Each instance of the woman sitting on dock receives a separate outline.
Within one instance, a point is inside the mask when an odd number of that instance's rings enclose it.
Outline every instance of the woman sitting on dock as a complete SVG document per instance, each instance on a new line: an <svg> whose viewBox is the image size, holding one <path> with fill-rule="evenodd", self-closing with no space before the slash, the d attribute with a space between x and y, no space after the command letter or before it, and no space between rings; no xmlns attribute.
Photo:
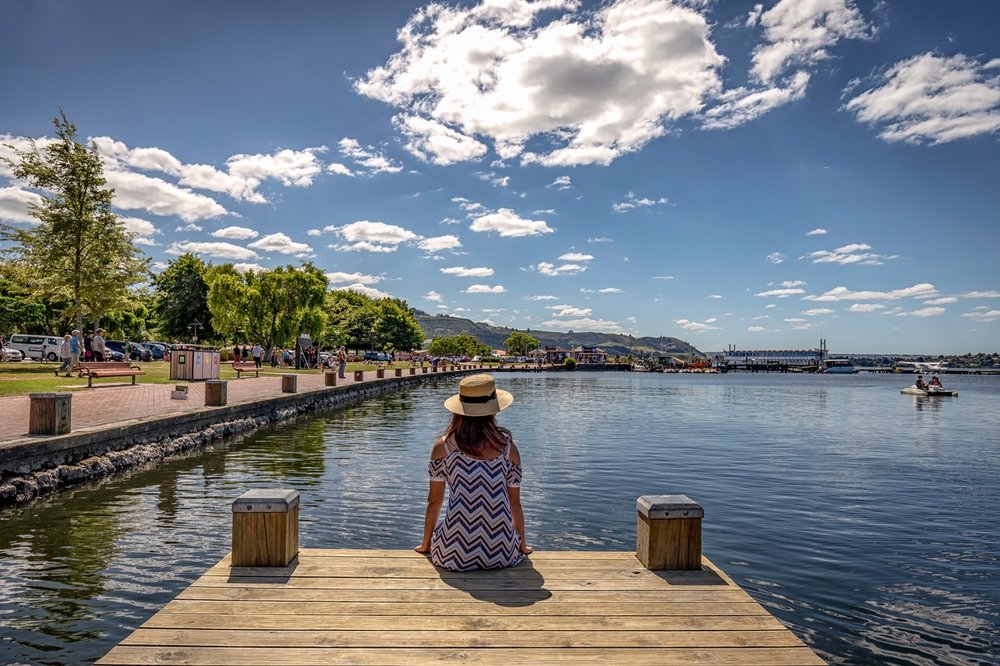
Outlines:
<svg viewBox="0 0 1000 666"><path fill-rule="evenodd" d="M467 377L460 382L459 392L443 404L454 415L443 435L435 442L429 465L430 485L422 541L415 551L430 554L433 564L454 571L508 567L518 564L532 549L526 543L520 495L521 470L519 452L509 431L496 423L495 414L507 408L514 400L509 392L497 389L492 375L481 374ZM447 485L450 489L449 500L444 520L437 524Z"/></svg>

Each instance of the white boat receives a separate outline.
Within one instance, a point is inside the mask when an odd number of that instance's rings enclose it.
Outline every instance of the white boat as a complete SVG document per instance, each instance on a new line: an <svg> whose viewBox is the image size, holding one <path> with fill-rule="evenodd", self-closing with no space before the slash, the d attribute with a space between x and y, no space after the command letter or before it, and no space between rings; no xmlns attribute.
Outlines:
<svg viewBox="0 0 1000 666"><path fill-rule="evenodd" d="M901 389L900 394L920 396L923 397L958 397L958 392L956 391L946 390L942 388L931 386L925 389L921 389L914 385Z"/></svg>
<svg viewBox="0 0 1000 666"><path fill-rule="evenodd" d="M844 358L832 358L823 360L819 365L817 372L828 374L851 374L859 372L857 368L850 359Z"/></svg>

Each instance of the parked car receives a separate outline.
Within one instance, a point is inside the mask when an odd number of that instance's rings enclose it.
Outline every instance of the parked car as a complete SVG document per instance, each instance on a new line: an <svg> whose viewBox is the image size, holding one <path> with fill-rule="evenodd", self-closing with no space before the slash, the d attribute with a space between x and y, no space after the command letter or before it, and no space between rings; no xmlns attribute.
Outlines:
<svg viewBox="0 0 1000 666"><path fill-rule="evenodd" d="M162 343L152 342L145 342L141 344L150 351L153 360L164 360L165 356L165 347Z"/></svg>
<svg viewBox="0 0 1000 666"><path fill-rule="evenodd" d="M23 358L29 358L38 360L59 361L59 348L63 340L61 337L23 334L12 334L8 342L8 348L22 352Z"/></svg>
<svg viewBox="0 0 1000 666"><path fill-rule="evenodd" d="M119 353L123 359L127 359L131 361L152 361L152 354L149 349L138 343L110 340L105 343L105 349Z"/></svg>
<svg viewBox="0 0 1000 666"><path fill-rule="evenodd" d="M363 357L365 361L386 362L390 361L390 355L384 352L366 351Z"/></svg>
<svg viewBox="0 0 1000 666"><path fill-rule="evenodd" d="M23 353L17 349L12 349L6 346L4 346L0 351L0 361L9 362L18 362L24 359Z"/></svg>

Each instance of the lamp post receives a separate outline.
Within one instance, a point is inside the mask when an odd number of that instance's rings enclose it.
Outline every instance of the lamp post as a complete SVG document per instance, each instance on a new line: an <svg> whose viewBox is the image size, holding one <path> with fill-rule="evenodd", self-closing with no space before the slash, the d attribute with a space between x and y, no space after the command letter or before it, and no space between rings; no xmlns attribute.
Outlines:
<svg viewBox="0 0 1000 666"><path fill-rule="evenodd" d="M194 344L197 344L198 338L198 328L205 326L197 320L197 319L188 325L189 330L193 330L192 339Z"/></svg>

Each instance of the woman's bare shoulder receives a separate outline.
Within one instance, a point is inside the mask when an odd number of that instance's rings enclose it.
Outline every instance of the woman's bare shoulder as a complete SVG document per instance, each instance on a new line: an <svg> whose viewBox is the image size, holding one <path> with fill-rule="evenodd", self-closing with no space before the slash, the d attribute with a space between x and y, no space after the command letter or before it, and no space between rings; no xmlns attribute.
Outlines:
<svg viewBox="0 0 1000 666"><path fill-rule="evenodd" d="M510 443L510 449L508 455L508 459L515 464L521 465L520 453L517 446L512 437Z"/></svg>
<svg viewBox="0 0 1000 666"><path fill-rule="evenodd" d="M442 437L440 437L435 440L431 453L431 459L435 460L438 459L443 458L447 455L446 440Z"/></svg>

